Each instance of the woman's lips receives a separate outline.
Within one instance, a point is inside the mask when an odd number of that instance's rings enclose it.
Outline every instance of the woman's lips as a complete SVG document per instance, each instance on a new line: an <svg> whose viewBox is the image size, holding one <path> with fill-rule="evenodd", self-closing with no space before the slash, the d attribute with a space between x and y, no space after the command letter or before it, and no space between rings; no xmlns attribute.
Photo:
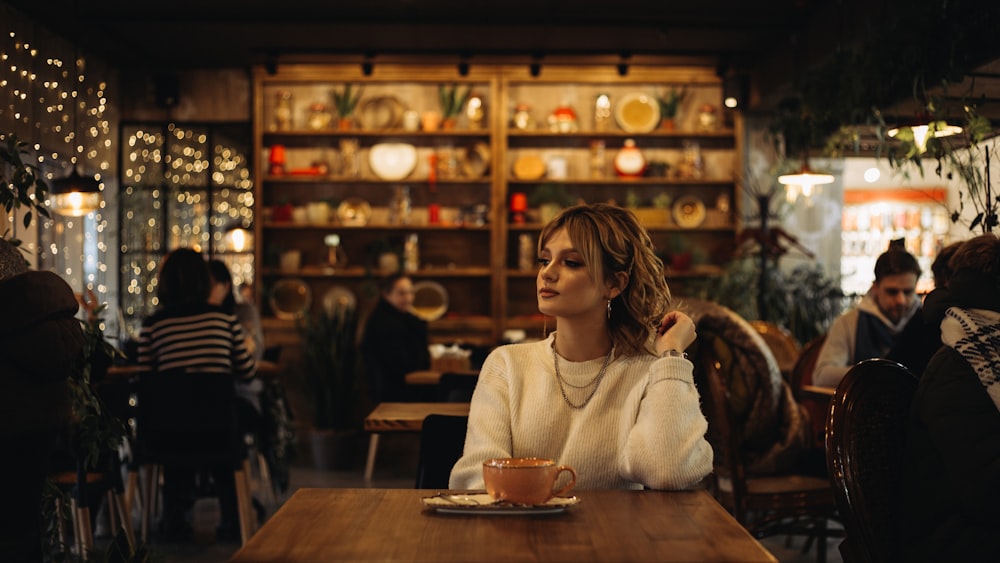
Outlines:
<svg viewBox="0 0 1000 563"><path fill-rule="evenodd" d="M539 296L542 297L549 297L553 296L558 295L558 292L549 288L543 288L538 291Z"/></svg>

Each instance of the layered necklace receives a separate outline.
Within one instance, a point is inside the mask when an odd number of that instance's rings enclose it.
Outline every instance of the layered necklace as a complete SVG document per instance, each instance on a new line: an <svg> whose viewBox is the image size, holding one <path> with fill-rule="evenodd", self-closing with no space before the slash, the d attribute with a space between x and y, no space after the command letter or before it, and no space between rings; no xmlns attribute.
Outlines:
<svg viewBox="0 0 1000 563"><path fill-rule="evenodd" d="M557 379L562 397L568 406L574 409L580 409L586 406L594 396L607 370L613 351L613 346L605 358L602 367L596 376L591 382L581 386L572 385L564 380L560 372L558 355L555 346L555 341L553 341L552 352ZM571 387L577 389L584 389L593 385L593 388L583 402L579 404L573 403L568 397L564 386Z"/></svg>

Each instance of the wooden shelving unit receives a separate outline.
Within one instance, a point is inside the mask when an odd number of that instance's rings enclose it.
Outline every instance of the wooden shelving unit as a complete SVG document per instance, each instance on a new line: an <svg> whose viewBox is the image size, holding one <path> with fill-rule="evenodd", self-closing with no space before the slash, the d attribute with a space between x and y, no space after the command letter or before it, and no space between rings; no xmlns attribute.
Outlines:
<svg viewBox="0 0 1000 563"><path fill-rule="evenodd" d="M374 299L373 282L378 277L373 252L402 246L402 238L414 233L420 240L421 264L412 277L440 282L449 293L448 315L431 323L433 340L495 344L507 329L527 330L530 336L540 335L543 322L535 306L534 271L518 269L518 236L536 237L542 226L537 210L531 208L524 223L511 223L508 209L511 193L522 192L528 197L541 186L554 183L581 200L637 204L636 210L665 254L688 251L695 255L690 269L670 272L672 281L717 276L736 239L739 199L734 178L741 168L742 122L737 114L716 129L697 131L695 109L704 102L719 106L721 87L713 68L632 68L624 78L609 68L548 65L540 77L531 77L525 68L478 66L462 77L453 65L379 65L369 77L356 65L283 65L272 75L262 68L254 69L254 134L256 202L260 211L255 226L260 302L267 304L267 290L273 282L286 277L303 278L312 290L314 308L321 307L322 295L336 285L349 288L367 303ZM463 116L454 130L429 132L390 127L308 130L303 125L306 108L347 83L363 85L365 97L392 97L402 106L419 112L438 109L437 90L442 83L470 86L486 104L486 119L473 131ZM595 129L593 101L597 93L607 93L611 99L639 90L655 97L669 87L687 87L689 94L677 130L623 131L613 119L604 130ZM680 177L667 168L667 176L623 179L614 174L611 161L626 139L634 139L647 159L675 164L693 143L704 157L704 172L698 177ZM351 197L364 199L374 208L370 221L362 226L341 225L334 214L326 221L278 221L267 211L287 202L298 207L317 201L339 202ZM339 175L334 165L329 175L268 174L269 147L284 145L292 171L310 165L314 160L335 161L342 139L357 139L362 169L356 178ZM405 180L381 180L364 164L368 150L377 143L408 143L418 148L418 166ZM430 174L430 154L480 150L488 145L489 168L480 176ZM511 170L516 157L531 153L547 159L556 154L569 163L566 178L517 179ZM673 219L668 202L694 195L709 209L704 223L690 229L679 226ZM409 224L395 224L387 219L390 197L399 186L408 187L413 207ZM546 115L565 103L577 110L577 130L555 133L545 126ZM277 91L292 92L293 124L289 130L275 131L273 105ZM338 234L348 261L335 267L326 266L324 236ZM530 104L539 128L525 131L510 125L515 104ZM593 141L604 142L608 167L601 178L589 173L590 146ZM290 271L278 268L277 255L285 248L302 252L302 268ZM440 208L440 223L428 222L431 205ZM468 215L477 205L482 217L470 224Z"/></svg>

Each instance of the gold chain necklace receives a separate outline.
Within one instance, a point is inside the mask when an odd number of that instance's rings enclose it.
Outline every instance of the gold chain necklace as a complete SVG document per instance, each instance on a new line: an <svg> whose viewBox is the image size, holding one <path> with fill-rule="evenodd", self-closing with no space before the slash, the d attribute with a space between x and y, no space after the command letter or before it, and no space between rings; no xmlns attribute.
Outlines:
<svg viewBox="0 0 1000 563"><path fill-rule="evenodd" d="M555 348L555 341L553 341L552 351L556 375L562 397L568 406L574 409L580 409L586 406L591 400L595 394L607 370L613 350L609 351L600 370L594 380L589 383L582 386L576 386L564 381L561 375L559 367L558 355ZM568 397L563 384L578 389L582 389L594 385L593 389L584 401L580 404L574 404Z"/></svg>

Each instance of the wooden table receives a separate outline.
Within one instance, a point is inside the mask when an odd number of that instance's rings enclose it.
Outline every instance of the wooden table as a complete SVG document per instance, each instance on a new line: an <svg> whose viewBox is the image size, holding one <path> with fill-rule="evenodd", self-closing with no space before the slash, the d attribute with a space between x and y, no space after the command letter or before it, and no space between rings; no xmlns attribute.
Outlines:
<svg viewBox="0 0 1000 563"><path fill-rule="evenodd" d="M366 483L371 481L380 433L385 432L421 432L424 418L430 414L459 415L469 415L469 403L429 403L385 402L378 405L364 420L364 429L371 433L364 477Z"/></svg>
<svg viewBox="0 0 1000 563"><path fill-rule="evenodd" d="M411 385L434 385L438 384L444 372L435 370L421 370L408 373L404 377L405 383ZM466 376L478 377L479 370L459 370L446 372Z"/></svg>
<svg viewBox="0 0 1000 563"><path fill-rule="evenodd" d="M348 561L408 561L459 562L492 561L771 562L778 561L705 491L666 492L654 491L598 490L576 491L581 502L562 514L489 516L437 514L424 508L420 500L435 491L410 489L299 489L230 561L237 563Z"/></svg>
<svg viewBox="0 0 1000 563"><path fill-rule="evenodd" d="M143 368L138 364L116 364L109 367L108 372L108 376L112 378L128 378L139 375L143 372ZM263 376L273 376L281 374L281 369L278 363L266 360L257 361L257 373Z"/></svg>

